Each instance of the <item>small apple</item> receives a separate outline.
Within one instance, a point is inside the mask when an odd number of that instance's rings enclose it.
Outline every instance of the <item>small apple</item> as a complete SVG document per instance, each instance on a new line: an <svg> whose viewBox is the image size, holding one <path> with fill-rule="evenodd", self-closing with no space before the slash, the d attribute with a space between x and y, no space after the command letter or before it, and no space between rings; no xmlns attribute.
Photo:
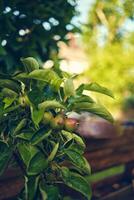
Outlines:
<svg viewBox="0 0 134 200"><path fill-rule="evenodd" d="M76 129L78 125L78 121L76 119L70 118L66 118L65 121L65 129L68 131L72 132Z"/></svg>
<svg viewBox="0 0 134 200"><path fill-rule="evenodd" d="M62 129L64 125L64 116L60 114L58 114L51 122L51 124L52 128L57 129Z"/></svg>
<svg viewBox="0 0 134 200"><path fill-rule="evenodd" d="M54 118L51 112L44 112L43 120L43 124L46 124L44 125L48 124L52 123L50 122L53 121Z"/></svg>

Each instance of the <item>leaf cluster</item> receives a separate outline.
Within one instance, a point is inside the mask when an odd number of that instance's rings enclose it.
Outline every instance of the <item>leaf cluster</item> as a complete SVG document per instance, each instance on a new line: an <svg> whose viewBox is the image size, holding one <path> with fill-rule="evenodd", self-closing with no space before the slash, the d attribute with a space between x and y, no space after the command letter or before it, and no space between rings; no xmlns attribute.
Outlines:
<svg viewBox="0 0 134 200"><path fill-rule="evenodd" d="M76 28L74 26L71 22L72 17L77 14L75 8L76 4L76 0L70 0L72 1L64 0L65 1L57 0L42 0L38 1L16 0L10 1L1 0L0 3L0 67L0 71L7 73L12 73L22 70L20 61L20 57L33 56L41 62L50 59L54 60L57 55L59 49L57 43L61 41L67 42L66 34L70 31L74 32ZM69 26L72 29L68 29Z"/></svg>
<svg viewBox="0 0 134 200"><path fill-rule="evenodd" d="M0 139L0 175L3 173L12 160L21 168L25 181L25 185L21 195L23 199L29 199L27 200L38 199L48 200L57 199L64 199L64 195L62 195L61 184L70 187L80 193L89 200L91 199L91 187L84 177L86 175L90 175L91 171L89 164L83 155L85 149L85 145L83 140L76 132L74 127L73 131L68 131L65 121L67 120L67 113L73 111L78 112L85 111L90 112L106 119L112 122L113 119L110 113L102 106L98 104L89 96L83 94L84 90L87 90L101 93L113 97L113 94L107 89L95 83L83 84L75 89L73 83L73 77L69 74L64 77L64 73L57 74L54 68L50 69L39 69L39 63L33 58L29 57L22 60L23 66L23 72L12 76L4 74L0 74Z"/></svg>

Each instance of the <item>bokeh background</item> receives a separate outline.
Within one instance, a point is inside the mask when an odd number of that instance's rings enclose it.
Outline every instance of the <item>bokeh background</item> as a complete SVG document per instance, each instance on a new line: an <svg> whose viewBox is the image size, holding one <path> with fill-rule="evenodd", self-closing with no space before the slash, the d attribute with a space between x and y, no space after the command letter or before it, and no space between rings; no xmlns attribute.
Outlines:
<svg viewBox="0 0 134 200"><path fill-rule="evenodd" d="M63 70L78 74L78 82L97 82L107 87L112 90L115 96L114 100L109 99L98 95L96 97L98 101L104 102L104 105L113 113L116 118L124 117L123 112L134 107L134 45L134 4L133 0L113 0L109 1L89 0L81 0L51 1L35 1L16 0L12 1L1 1L0 6L1 13L0 18L0 71L7 73L14 73L16 70L21 71L20 57L34 56L40 63L44 63L44 67L60 66Z"/></svg>
<svg viewBox="0 0 134 200"><path fill-rule="evenodd" d="M102 103L112 114L115 118L115 122L119 121L115 127L106 123L98 117L98 122L94 117L92 121L85 114L81 134L85 127L85 132L93 136L102 137L120 135L122 126L129 126L134 127L134 0L28 0L0 0L0 74L13 75L22 71L22 65L19 58L32 56L35 57L43 68L54 68L58 72L59 68L69 73L73 73L76 75L75 86L81 83L85 83L96 82L111 90L115 97L114 99L97 94L93 94L97 101ZM96 154L101 161L103 165L106 160L105 171L96 173L91 176L92 181L100 180L108 176L125 172L125 163L134 160L133 154L134 150L133 145L133 129L128 137L122 139L122 143L120 138L114 141L106 143L104 141L97 143L95 139L88 144L87 151L89 160L93 161L95 167L99 169L98 160L93 158ZM122 157L121 166L116 166ZM119 184L114 185L114 190L118 189ZM107 168L112 165L112 168L107 170ZM88 138L85 133L86 138L88 143ZM126 186L129 183L125 182ZM120 146L118 149L118 143Z"/></svg>
<svg viewBox="0 0 134 200"><path fill-rule="evenodd" d="M79 58L81 58L81 66L79 71L83 72L83 78L87 79L86 81L96 81L112 90L115 96L114 102L110 99L97 95L96 98L104 103L114 115L116 119L117 118L126 118L128 113L128 118L132 116L132 111L134 103L134 61L133 57L134 51L134 45L133 41L134 31L134 2L129 0L123 1L101 1L93 0L87 1L79 1L77 9L79 10L80 14L78 17L74 17L73 22L77 24L82 29L82 35L78 36L75 35L75 40L79 41ZM77 58L78 64L79 67L80 63ZM85 59L82 54L84 51Z"/></svg>

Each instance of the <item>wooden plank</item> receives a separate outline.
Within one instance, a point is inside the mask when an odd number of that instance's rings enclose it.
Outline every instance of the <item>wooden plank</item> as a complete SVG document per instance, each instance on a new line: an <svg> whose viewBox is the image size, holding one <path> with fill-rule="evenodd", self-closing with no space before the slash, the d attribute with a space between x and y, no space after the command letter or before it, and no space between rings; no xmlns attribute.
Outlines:
<svg viewBox="0 0 134 200"><path fill-rule="evenodd" d="M11 179L12 178L21 177L22 176L22 172L19 167L11 168L13 167L9 168L4 172L5 173L1 176L0 177L0 182Z"/></svg>
<svg viewBox="0 0 134 200"><path fill-rule="evenodd" d="M22 189L24 186L24 180L21 178L12 178L14 179L10 179L5 181L0 182L0 200L3 200L8 199L12 197L14 197L19 194Z"/></svg>
<svg viewBox="0 0 134 200"><path fill-rule="evenodd" d="M99 199L100 200L133 200L134 198L134 192L132 186L133 185L128 185L130 186L125 186L125 187L119 190L108 195L104 197Z"/></svg>
<svg viewBox="0 0 134 200"><path fill-rule="evenodd" d="M115 148L121 146L125 146L125 145L134 143L134 136L130 138L124 137L126 138L121 137L120 139L114 140L107 140L97 141L99 140L93 141L91 140L90 142L86 143L86 151L90 152L102 149L106 149L112 147L110 148Z"/></svg>
<svg viewBox="0 0 134 200"><path fill-rule="evenodd" d="M124 173L111 177L106 178L97 182L92 183L92 186L93 190L97 189L98 188L104 187L106 184L106 186L111 185L117 182L117 181L121 181L124 177Z"/></svg>
<svg viewBox="0 0 134 200"><path fill-rule="evenodd" d="M91 152L85 152L85 156L88 155L90 156L87 156L91 159L96 159L100 158L104 159L105 156L111 156L111 160L114 155L115 154L122 153L126 153L128 152L129 154L130 150L134 152L134 146L132 142L132 144L128 144L124 146L118 146L117 148L113 148L111 147L106 149L102 149Z"/></svg>
<svg viewBox="0 0 134 200"><path fill-rule="evenodd" d="M126 134L120 137L118 137L114 139L87 139L87 147L85 155L91 165L92 171L92 172L96 172L102 170L121 164L133 163L134 161L134 129L132 130L126 130ZM20 169L18 168L9 168L11 169L7 169L5 173L0 177L0 200L8 199L15 196L20 192L24 185L24 179L22 178L22 174ZM122 180L122 178L125 178L123 173L97 182L93 184L93 191L97 190L96 189L96 188L100 188L105 186L112 185L114 182ZM67 194L73 194L73 191L71 191L67 189ZM106 199L109 200L113 200L111 199ZM76 195L75 193L74 196Z"/></svg>
<svg viewBox="0 0 134 200"><path fill-rule="evenodd" d="M107 156L99 158L96 159L94 156L93 160L90 156L91 156L89 152L89 154L85 154L85 155L91 166L93 172L94 172L105 169L110 167L120 165L118 164L123 164L123 163L125 164L131 161L134 161L134 150L130 149L129 151L125 152L121 152L115 153L110 155L110 154Z"/></svg>
<svg viewBox="0 0 134 200"><path fill-rule="evenodd" d="M112 148L119 146L123 146L127 144L133 143L134 141L134 130L133 133L126 133L125 135L112 139L93 139L89 138L91 139L88 138L86 141L87 151L89 151L89 152L101 149L109 148L110 147L114 147Z"/></svg>

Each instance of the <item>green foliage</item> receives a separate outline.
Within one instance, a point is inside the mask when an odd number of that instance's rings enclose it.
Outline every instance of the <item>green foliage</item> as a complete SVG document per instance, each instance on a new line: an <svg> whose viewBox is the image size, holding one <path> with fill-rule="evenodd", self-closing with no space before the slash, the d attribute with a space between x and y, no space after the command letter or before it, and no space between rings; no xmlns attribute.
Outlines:
<svg viewBox="0 0 134 200"><path fill-rule="evenodd" d="M21 60L25 68L25 71L29 73L36 69L39 69L39 65L37 61L31 57L27 57L29 58L24 58L26 59L22 58ZM30 64L29 66L29 62L30 60Z"/></svg>
<svg viewBox="0 0 134 200"><path fill-rule="evenodd" d="M114 45L108 48L106 47L102 49L99 49L91 55L92 62L92 66L88 71L89 77L90 75L91 80L98 80L99 83L109 87L113 92L114 90L115 98L114 104L108 99L101 97L105 105L109 107L110 109L114 111L115 111L118 107L119 109L122 102L124 96L130 93L131 95L131 92L129 88L129 86L133 84L134 75L133 74L133 69L134 63L133 58L134 50L123 49L120 45Z"/></svg>
<svg viewBox="0 0 134 200"><path fill-rule="evenodd" d="M134 18L134 1L132 0L125 0L122 2L119 0L113 0L109 1L105 0L99 1L100 0L95 0L89 12L89 16L87 24L87 27L85 27L85 33L87 33L88 34L84 36L86 37L86 42L91 42L92 39L92 44L90 45L94 45L99 42L98 41L100 35L102 36L102 40L104 40L106 44L107 43L117 42L121 42L125 35L127 35L127 33L123 30L125 29L124 25L127 21L128 20L133 20ZM104 30L104 32L100 32Z"/></svg>
<svg viewBox="0 0 134 200"><path fill-rule="evenodd" d="M102 105L95 103L81 102L83 103L78 103L73 106L73 109L78 112L83 111L87 111L97 115L106 119L110 121L111 122L113 122L113 119L111 115Z"/></svg>
<svg viewBox="0 0 134 200"><path fill-rule="evenodd" d="M38 63L34 58L27 58L22 60L24 70L20 73L4 79L5 75L0 73L0 80L3 84L0 85L0 161L0 174L3 173L10 163L11 158L19 165L25 178L25 186L22 192L23 199L29 199L27 200L38 199L50 200L55 199L63 199L60 184L64 184L81 193L89 200L91 199L91 185L85 180L85 175L90 175L91 171L89 164L82 154L84 154L85 146L83 139L77 134L75 128L76 128L77 120L67 119L67 113L74 111L79 112L84 110L100 116L110 121L113 121L111 114L104 108L93 101L90 96L83 95L83 90L86 89L112 96L109 90L95 83L86 85L82 85L82 90L80 85L77 89L73 88L73 92L70 92L70 82L73 86L73 81L64 76L59 77L54 68L49 73L44 70L37 69ZM12 95L14 97L10 103L4 100ZM69 126L71 131L67 131ZM9 82L14 83L10 86ZM61 80L59 85L58 79Z"/></svg>
<svg viewBox="0 0 134 200"><path fill-rule="evenodd" d="M28 178L26 176L25 179L25 187L27 192L26 193L26 197L25 195L26 199L31 200L33 200L35 198L37 190L39 183L39 176L32 176Z"/></svg>
<svg viewBox="0 0 134 200"><path fill-rule="evenodd" d="M92 6L89 12L89 16L87 24L83 29L83 39L85 47L86 52L89 59L90 66L84 76L90 77L91 81L95 81L96 80L101 84L108 87L113 91L115 95L115 99L114 103L104 97L101 98L105 105L113 112L119 109L122 102L124 96L131 94L130 86L133 87L133 83L134 75L133 71L134 67L134 62L133 57L134 53L133 40L132 41L134 31L132 30L128 31L127 26L129 22L131 27L134 17L134 1L128 0L123 1L117 0L108 1L104 0L102 1L96 0ZM100 97L98 95L98 100Z"/></svg>
<svg viewBox="0 0 134 200"><path fill-rule="evenodd" d="M87 181L79 174L72 172L70 172L70 170L68 168L64 167L61 168L62 178L65 184L74 189L77 191L81 192L85 197L87 197L88 200L92 199L90 198L91 196L91 190L89 189L89 185Z"/></svg>
<svg viewBox="0 0 134 200"><path fill-rule="evenodd" d="M52 185L46 186L41 182L40 187L41 195L43 200L58 200L59 198L59 191L57 187Z"/></svg>
<svg viewBox="0 0 134 200"><path fill-rule="evenodd" d="M45 0L35 1L17 0L9 1L1 0L0 3L0 64L0 71L12 73L18 71L22 70L20 59L22 57L30 56L34 56L40 63L49 59L56 59L58 51L58 44L57 46L58 41L62 41L67 42L66 35L69 31L67 27L71 27L71 31L75 31L76 28L71 24L71 20L73 16L77 14L75 8L76 4L76 0L70 0L72 1L64 0L65 1L57 0Z"/></svg>
<svg viewBox="0 0 134 200"><path fill-rule="evenodd" d="M64 85L64 92L67 97L72 96L74 96L75 92L74 89L73 80L71 79L67 79Z"/></svg>
<svg viewBox="0 0 134 200"><path fill-rule="evenodd" d="M134 95L130 95L132 96L128 96L128 97L124 99L123 104L122 106L124 111L131 110L133 110L134 108Z"/></svg>

